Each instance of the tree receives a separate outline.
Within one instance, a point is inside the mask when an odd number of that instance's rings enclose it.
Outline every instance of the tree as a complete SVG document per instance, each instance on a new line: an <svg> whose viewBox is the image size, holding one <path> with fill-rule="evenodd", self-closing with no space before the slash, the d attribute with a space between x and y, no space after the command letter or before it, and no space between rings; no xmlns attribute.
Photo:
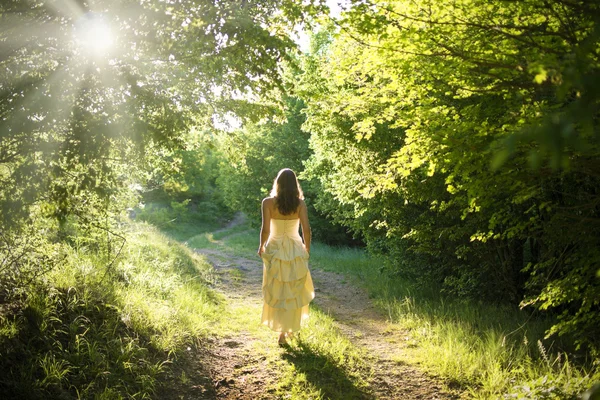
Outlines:
<svg viewBox="0 0 600 400"><path fill-rule="evenodd" d="M309 162L311 176L319 178L328 197L321 207L348 225L364 233L370 246L391 255L396 272L434 279L445 290L460 294L484 296L553 310L561 319L549 333L572 333L579 344L597 348L600 284L594 276L600 259L595 249L600 234L597 166L599 157L597 120L598 112L598 71L598 5L587 2L538 1L526 2L488 2L473 0L449 2L423 0L414 2L357 0L338 23L327 30L332 42L318 38L320 45L305 59L305 76L296 89L308 105L305 129L310 130L313 156Z"/></svg>
<svg viewBox="0 0 600 400"><path fill-rule="evenodd" d="M209 127L214 115L234 109L240 115L260 116L266 109L247 101L251 94L264 93L279 85L278 64L294 46L287 34L295 23L321 7L317 2L305 2L301 5L287 0L204 2L189 0L167 3L160 1L103 1L75 2L59 0L22 2L12 0L0 4L1 71L0 76L0 243L1 251L18 254L12 246L34 219L54 217L63 229L69 218L77 218L81 224L109 229L110 215L122 208L116 201L131 184L143 179L144 170L155 168L149 162L182 146L184 134L194 127ZM26 263L40 270L45 262L41 258L38 263Z"/></svg>
<svg viewBox="0 0 600 400"><path fill-rule="evenodd" d="M269 196L273 180L282 168L291 168L299 177L305 196L314 237L324 242L336 244L353 243L344 230L331 224L325 217L315 209L313 204L321 190L318 181L303 179L304 163L310 156L309 143L310 134L300 129L306 118L302 112L305 106L304 102L295 98L286 98L285 121L277 121L273 119L256 124L250 124L236 131L222 133L217 147L221 149L223 155L217 184L224 200L230 209L244 211L256 225L260 223L260 205L263 198Z"/></svg>

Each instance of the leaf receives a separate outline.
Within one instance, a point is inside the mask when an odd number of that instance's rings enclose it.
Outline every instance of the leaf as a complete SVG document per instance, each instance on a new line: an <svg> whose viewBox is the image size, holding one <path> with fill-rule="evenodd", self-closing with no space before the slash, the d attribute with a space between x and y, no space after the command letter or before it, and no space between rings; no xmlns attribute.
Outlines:
<svg viewBox="0 0 600 400"><path fill-rule="evenodd" d="M548 74L548 73L545 69L541 69L541 71L536 74L533 81L538 84L540 84L547 80Z"/></svg>

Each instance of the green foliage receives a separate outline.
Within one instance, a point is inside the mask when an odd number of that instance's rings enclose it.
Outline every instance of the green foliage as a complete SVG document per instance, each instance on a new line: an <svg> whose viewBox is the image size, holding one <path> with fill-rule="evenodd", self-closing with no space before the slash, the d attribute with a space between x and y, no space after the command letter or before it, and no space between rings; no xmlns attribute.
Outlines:
<svg viewBox="0 0 600 400"><path fill-rule="evenodd" d="M220 139L219 147L223 153L223 159L221 163L221 173L217 180L218 185L222 192L226 203L231 209L243 211L254 221L260 221L260 204L262 199L269 195L275 177L282 168L290 168L297 172L302 170L302 161L308 158L309 154L308 145L308 135L299 129L304 120L300 110L305 106L302 102L295 99L287 99L286 123L279 123L272 121L249 126L242 130L223 133Z"/></svg>
<svg viewBox="0 0 600 400"><path fill-rule="evenodd" d="M295 46L287 35L299 21L308 21L326 8L321 1L265 0L257 2L136 1L79 3L71 8L56 2L10 1L0 4L0 236L0 330L3 342L15 348L7 360L28 360L6 384L33 397L73 395L73 381L100 398L151 394L163 364L159 351L171 351L204 330L171 328L191 322L206 327L190 316L208 296L194 280L184 283L171 275L192 268L175 246L167 247L125 268L117 256L130 250L121 213L139 201L130 188L142 186L146 207L138 215L178 238L192 238L196 213L215 224L229 209L244 211L258 223L259 205L279 168L290 167L301 174L316 238L346 243L346 233L330 224L342 224L384 258L377 267L387 278L415 280L417 289L535 308L552 320L546 340L563 335L564 348L598 357L600 332L599 225L598 127L600 80L598 3L586 1L536 0L521 2L471 0L353 1L339 21L330 23L314 36L311 52L295 63L290 51ZM522 397L565 395L562 383L527 373L520 377ZM82 38L90 20L104 18L115 37L113 48L93 49ZM245 129L211 137L212 123L232 112L245 122ZM286 88L292 97L284 97L285 122L277 122L271 117L274 91ZM39 278L55 269L54 279L83 265L93 265L59 284ZM75 361L77 334L87 339L84 368ZM99 273L119 277L119 290L98 278ZM107 331L124 331L124 341L109 342ZM123 321L120 307L128 307L133 323ZM180 303L180 312L161 306L163 301ZM74 334L68 329L78 314L83 316ZM120 371L116 376L99 373L111 368ZM133 360L117 365L121 353ZM285 77L280 76L282 61L288 62ZM173 251L178 261L167 261ZM493 349L484 358L497 357ZM499 382L491 372L489 382Z"/></svg>
<svg viewBox="0 0 600 400"><path fill-rule="evenodd" d="M294 94L307 102L304 129L310 132L311 157L306 163L305 178L319 180L323 193L315 203L318 210L362 235L369 248L388 257L385 267L392 276L418 279L422 288L438 285L442 291L461 296L532 306L560 319L548 332L570 336L577 346L597 355L600 320L599 298L600 282L595 276L600 258L595 249L600 238L598 195L598 80L590 81L599 74L597 4L586 2L488 2L473 0L449 2L423 1L407 2L354 1L339 22L326 26L315 36L312 51L301 60L301 73L294 86Z"/></svg>
<svg viewBox="0 0 600 400"><path fill-rule="evenodd" d="M152 157L148 163L152 170L147 176L143 185L142 196L144 202L184 201L189 200L195 203L212 201L217 206L223 206L223 201L220 191L216 190L216 180L219 174L219 164L221 157L219 150L215 148L215 138L211 134L195 131L180 136L181 146L171 149L163 149Z"/></svg>
<svg viewBox="0 0 600 400"><path fill-rule="evenodd" d="M31 287L18 298L4 299L0 324L0 368L3 378L0 382L0 392L3 398L150 398L156 390L173 357L205 336L220 310L218 298L206 287L213 277L209 266L202 258L144 225L134 225L128 233L129 240L117 261L111 266L106 259L82 244L77 249L66 245L63 250L68 256L65 262L47 274L45 284Z"/></svg>
<svg viewBox="0 0 600 400"><path fill-rule="evenodd" d="M159 1L142 2L129 0L117 3L101 0L71 5L61 2L7 1L0 5L2 55L0 79L0 229L7 237L3 243L12 243L39 217L54 217L63 225L76 216L79 224L99 225L121 210L116 202L130 186L143 185L148 177L157 180L161 189L172 192L177 201L211 195L215 161L193 134L209 127L215 115L237 108L239 114L260 117L268 108L239 99L247 93L267 91L279 86L278 64L294 46L287 34L298 21L322 8L318 2L306 2L301 5L289 0L267 0L247 6L236 2L204 3L186 1L169 4ZM103 49L99 40L112 36L112 44ZM102 22L108 32L93 31Z"/></svg>
<svg viewBox="0 0 600 400"><path fill-rule="evenodd" d="M254 224L260 224L260 205L263 198L269 196L275 176L282 168L291 168L299 177L307 203L313 236L319 240L334 243L342 243L351 241L343 229L330 223L325 217L314 208L314 202L321 190L319 182L315 180L303 180L304 161L308 159L311 153L309 149L309 134L300 129L305 120L302 110L306 106L302 101L294 98L287 98L285 108L285 122L272 121L248 126L238 131L223 133L217 145L223 153L217 185L222 193L223 199L230 209L244 212Z"/></svg>
<svg viewBox="0 0 600 400"><path fill-rule="evenodd" d="M588 387L600 377L597 364L592 361L582 366L559 349L564 346L558 341L543 338L552 322L510 306L452 299L440 294L437 287L415 287L413 282L398 278L390 280L388 275L380 269L382 260L357 249L337 248L316 244L311 250L311 264L319 268L348 275L365 286L378 305L399 328L407 331L407 354L429 370L465 387L473 398L532 399L575 399Z"/></svg>

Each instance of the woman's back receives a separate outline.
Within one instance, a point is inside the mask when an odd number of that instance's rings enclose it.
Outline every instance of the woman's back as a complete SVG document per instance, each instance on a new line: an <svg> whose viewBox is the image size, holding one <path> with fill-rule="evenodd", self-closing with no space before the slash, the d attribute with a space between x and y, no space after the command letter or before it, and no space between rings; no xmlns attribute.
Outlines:
<svg viewBox="0 0 600 400"><path fill-rule="evenodd" d="M270 214L271 218L275 219L284 220L294 220L299 218L299 210L297 209L290 214L281 214L281 213L276 204L276 199L272 197L271 198L267 198L268 202L267 206L270 208Z"/></svg>

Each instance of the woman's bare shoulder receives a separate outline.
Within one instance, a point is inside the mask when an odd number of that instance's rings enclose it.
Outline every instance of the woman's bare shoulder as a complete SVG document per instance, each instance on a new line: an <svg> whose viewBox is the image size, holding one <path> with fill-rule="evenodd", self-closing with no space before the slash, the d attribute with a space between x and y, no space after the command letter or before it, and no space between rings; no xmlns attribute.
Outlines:
<svg viewBox="0 0 600 400"><path fill-rule="evenodd" d="M274 198L272 197L267 197L262 200L262 204L265 206L272 206L274 202Z"/></svg>

